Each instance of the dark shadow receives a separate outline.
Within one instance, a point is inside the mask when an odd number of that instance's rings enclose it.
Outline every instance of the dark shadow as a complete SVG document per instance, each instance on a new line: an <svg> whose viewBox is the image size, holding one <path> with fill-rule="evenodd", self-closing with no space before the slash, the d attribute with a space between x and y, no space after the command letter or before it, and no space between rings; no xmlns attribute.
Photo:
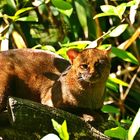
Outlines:
<svg viewBox="0 0 140 140"><path fill-rule="evenodd" d="M62 101L63 100L62 95L62 91L61 86L62 88L61 83L60 81L56 81L56 84L55 82L52 88L52 101L55 107L57 107L58 103Z"/></svg>
<svg viewBox="0 0 140 140"><path fill-rule="evenodd" d="M54 65L61 74L68 66L70 66L69 60L68 62L67 60L60 58L55 58L54 61Z"/></svg>
<svg viewBox="0 0 140 140"><path fill-rule="evenodd" d="M56 74L51 72L46 72L42 74L49 79L54 81L58 79L59 77L60 76Z"/></svg>

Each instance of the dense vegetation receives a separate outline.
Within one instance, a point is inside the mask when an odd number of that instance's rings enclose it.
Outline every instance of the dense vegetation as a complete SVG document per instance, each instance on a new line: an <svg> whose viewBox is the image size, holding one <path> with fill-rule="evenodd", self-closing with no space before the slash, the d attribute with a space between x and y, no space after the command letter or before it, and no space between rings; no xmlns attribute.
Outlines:
<svg viewBox="0 0 140 140"><path fill-rule="evenodd" d="M33 1L29 0L1 0L0 5L0 49L5 50L13 48L38 48L46 50L50 50L62 56L67 59L65 52L70 48L74 48L83 49L88 46L93 47L100 47L104 48L112 46L112 66L110 76L107 83L107 96L102 111L106 112L110 114L110 119L114 120L118 126L112 130L108 130L105 132L107 135L121 139L126 139L129 134L129 140L132 140L140 126L139 122L137 119L140 115L138 111L140 104L140 69L139 65L140 57L140 42L139 38L140 34L140 7L139 9L140 2L139 0L123 1L112 1L108 0L104 1L92 0L47 0L37 0ZM128 127L123 127L126 123ZM135 130L132 134L133 128ZM120 133L117 136L116 133Z"/></svg>

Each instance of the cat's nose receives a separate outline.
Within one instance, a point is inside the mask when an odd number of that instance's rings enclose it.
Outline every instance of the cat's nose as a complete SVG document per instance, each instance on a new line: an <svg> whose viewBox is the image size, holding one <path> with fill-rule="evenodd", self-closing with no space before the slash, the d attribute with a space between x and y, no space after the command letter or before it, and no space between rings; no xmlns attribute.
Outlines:
<svg viewBox="0 0 140 140"><path fill-rule="evenodd" d="M92 74L96 72L97 71L93 68L89 68L89 71L88 69L89 74Z"/></svg>

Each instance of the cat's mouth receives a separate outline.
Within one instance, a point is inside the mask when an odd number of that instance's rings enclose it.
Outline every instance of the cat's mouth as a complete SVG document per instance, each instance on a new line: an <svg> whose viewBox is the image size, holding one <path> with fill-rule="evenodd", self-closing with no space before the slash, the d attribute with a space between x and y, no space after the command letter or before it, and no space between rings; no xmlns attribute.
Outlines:
<svg viewBox="0 0 140 140"><path fill-rule="evenodd" d="M78 77L78 78L79 81L83 81L91 83L95 83L100 80L101 76L102 75L97 73L95 74L84 74L80 73Z"/></svg>

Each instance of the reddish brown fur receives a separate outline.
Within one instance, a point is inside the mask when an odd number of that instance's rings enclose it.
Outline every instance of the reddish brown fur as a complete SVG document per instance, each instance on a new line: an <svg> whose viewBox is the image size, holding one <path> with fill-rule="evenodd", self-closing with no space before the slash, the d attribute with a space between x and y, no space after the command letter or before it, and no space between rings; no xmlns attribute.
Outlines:
<svg viewBox="0 0 140 140"><path fill-rule="evenodd" d="M103 51L96 49L86 49L80 53L76 52L77 55L71 58L70 51L68 54L70 58L72 63L71 68L65 71L65 69L69 66L69 62L51 53L43 51L39 51L28 49L23 49L21 50L14 50L2 52L0 54L0 109L3 109L5 107L7 98L9 95L28 99L39 102L46 105L51 106L62 108L76 108L74 107L87 108L92 110L96 109L101 108L103 103L104 97L105 83L108 77L110 69L110 62L107 51ZM103 66L99 69L102 73L100 75L97 69L95 69L95 63L103 59L104 61ZM84 63L88 64L87 70L82 69L81 66ZM79 80L79 75L84 77L87 80Z"/></svg>

